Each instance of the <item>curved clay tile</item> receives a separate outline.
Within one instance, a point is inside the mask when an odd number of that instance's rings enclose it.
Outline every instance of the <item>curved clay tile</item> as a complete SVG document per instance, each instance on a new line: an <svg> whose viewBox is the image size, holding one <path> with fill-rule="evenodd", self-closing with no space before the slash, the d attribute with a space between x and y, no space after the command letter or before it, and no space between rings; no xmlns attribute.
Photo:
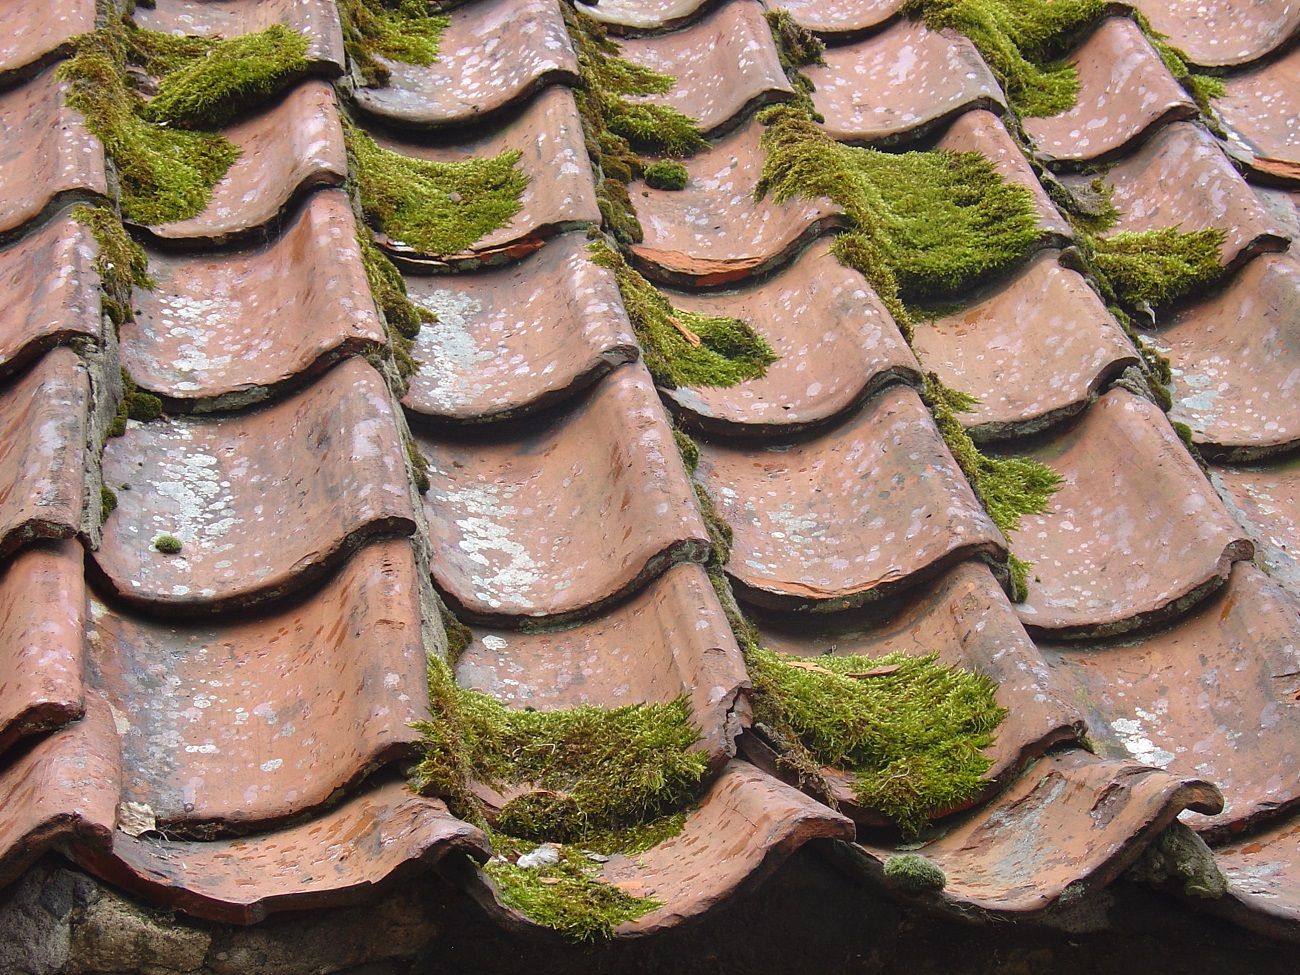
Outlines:
<svg viewBox="0 0 1300 975"><path fill-rule="evenodd" d="M944 665L974 671L998 682L997 702L1010 711L987 754L994 761L986 778L998 781L1053 745L1076 737L1082 720L1065 690L1023 630L1006 597L986 565L967 560L931 584L905 593L899 600L877 610L811 619L804 615L767 618L760 623L761 644L769 650L813 659L829 651L839 656L858 655L877 657L899 652L918 656L936 652ZM858 815L848 775L830 777L841 803ZM864 818L879 822L878 817L869 815Z"/></svg>
<svg viewBox="0 0 1300 975"><path fill-rule="evenodd" d="M1087 716L1090 737L1104 756L1131 759L1178 774L1195 775L1214 782L1224 793L1225 811L1215 817L1187 814L1183 819L1195 829L1235 829L1300 802L1300 709L1295 706L1300 689L1300 610L1292 599L1250 563L1234 565L1228 585L1167 630L1116 644L1077 643L1040 645Z"/></svg>
<svg viewBox="0 0 1300 975"><path fill-rule="evenodd" d="M764 129L754 120L717 142L712 148L684 161L689 177L685 189L678 191L658 191L636 182L631 188L632 201L645 235L643 243L632 247L632 254L649 275L687 285L712 285L739 280L775 265L822 229L843 223L842 210L829 200L793 200L778 206L769 197L757 202L753 196L766 156L759 142Z"/></svg>
<svg viewBox="0 0 1300 975"><path fill-rule="evenodd" d="M370 297L350 204L344 192L329 190L313 194L276 241L251 250L180 254L150 253L149 270L157 286L135 294L135 320L122 326L120 352L123 364L141 387L200 410L250 404L271 396L276 388L349 354L382 344L386 337Z"/></svg>
<svg viewBox="0 0 1300 975"><path fill-rule="evenodd" d="M583 11L596 19L616 27L640 29L669 28L677 26L691 19L701 11L717 4L715 0L601 0L593 6L582 5Z"/></svg>
<svg viewBox="0 0 1300 975"><path fill-rule="evenodd" d="M333 0L224 0L218 3L207 0L155 0L146 7L143 3L134 11L134 20L140 27L170 34L228 38L261 31L279 23L304 35L308 42L307 56L315 69L332 77L344 71L345 58L338 9Z"/></svg>
<svg viewBox="0 0 1300 975"><path fill-rule="evenodd" d="M707 750L716 769L735 753L734 738L739 730L738 696L748 680L740 652L704 568L693 563L674 566L635 595L592 620L569 629L535 633L475 628L474 639L457 662L456 674L459 684L488 693L510 707L548 710L591 704L609 708L646 702L666 702L688 694L703 749Z"/></svg>
<svg viewBox="0 0 1300 975"><path fill-rule="evenodd" d="M86 716L43 738L0 769L0 857L0 889L22 875L27 866L50 849L72 846L79 851L106 850L112 842L120 793L121 762L109 706L96 693L86 695Z"/></svg>
<svg viewBox="0 0 1300 975"><path fill-rule="evenodd" d="M81 528L84 490L87 427L91 406L90 380L85 366L77 355L67 348L56 348L0 392L0 557L8 556L21 545L38 538L69 538Z"/></svg>
<svg viewBox="0 0 1300 975"><path fill-rule="evenodd" d="M741 0L727 4L711 15L678 32L622 42L622 54L631 61L675 78L676 86L667 94L648 97L651 103L672 107L697 120L704 133L716 132L748 108L787 98L793 91L785 75L761 4L755 0Z"/></svg>
<svg viewBox="0 0 1300 975"><path fill-rule="evenodd" d="M980 402L959 418L981 441L1034 431L1084 408L1103 384L1137 361L1137 352L1081 274L1060 265L1057 251L1044 251L1010 280L968 307L918 326L913 344L926 369L936 371L945 384L976 397Z"/></svg>
<svg viewBox="0 0 1300 975"><path fill-rule="evenodd" d="M294 397L254 413L206 419L167 419L147 424L132 424L125 436L108 441L103 457L104 482L117 491L118 507L108 519L95 561L113 593L156 611L192 614L251 604L308 586L368 538L386 534L411 534L415 527L403 444L385 382L364 359L350 358ZM175 535L184 545L179 555L161 554L152 544L159 535Z"/></svg>
<svg viewBox="0 0 1300 975"><path fill-rule="evenodd" d="M438 59L429 67L380 59L391 72L390 83L383 87L358 87L353 96L361 109L401 124L425 127L477 121L484 115L517 100L547 83L578 84L578 66L558 4L551 0L482 0L451 10L450 23L440 39Z"/></svg>
<svg viewBox="0 0 1300 975"><path fill-rule="evenodd" d="M816 87L812 97L816 109L825 116L825 131L839 141L863 143L914 137L961 112L976 108L1004 109L1006 103L997 82L968 38L948 31L935 32L916 21L902 20L861 41L825 50L825 65L814 65L801 69Z"/></svg>
<svg viewBox="0 0 1300 975"><path fill-rule="evenodd" d="M860 274L841 265L831 253L830 241L819 241L806 250L791 267L755 286L727 293L669 293L675 307L711 315L734 316L749 323L768 340L778 357L765 376L725 388L679 388L663 392L689 416L692 423L710 431L753 433L795 431L844 413L893 380L920 383L920 368L893 320Z"/></svg>
<svg viewBox="0 0 1300 975"><path fill-rule="evenodd" d="M836 34L851 34L866 31L884 24L898 14L904 5L904 0L777 0L774 6L786 9L800 26L823 35Z"/></svg>
<svg viewBox="0 0 1300 975"><path fill-rule="evenodd" d="M1028 598L1016 608L1024 624L1036 632L1053 631L1063 635L1100 635L1120 632L1175 613L1228 578L1232 561L1250 558L1253 549L1157 406L1116 387L1091 406L1079 423L1028 455L1050 466L1065 479L1043 515L1025 515L1020 530L1010 534L1012 552L1031 563Z"/></svg>
<svg viewBox="0 0 1300 975"><path fill-rule="evenodd" d="M1019 148L1009 134L998 116L986 110L977 109L959 114L937 143L935 148L955 152L976 152L988 159L1005 181L1024 187L1031 194L1038 217L1038 224L1045 233L1067 241L1073 237L1073 228L1052 202Z"/></svg>
<svg viewBox="0 0 1300 975"><path fill-rule="evenodd" d="M11 559L0 574L0 756L18 739L45 732L80 717L84 710L84 619L86 603L81 546L72 541L63 541L49 545L29 547Z"/></svg>
<svg viewBox="0 0 1300 975"><path fill-rule="evenodd" d="M0 76L52 60L75 36L95 29L96 0L76 0L52 5L46 0L10 0L5 9L6 30L0 41Z"/></svg>
<svg viewBox="0 0 1300 975"><path fill-rule="evenodd" d="M370 900L379 886L416 871L426 870L449 853L486 859L487 841L480 830L451 816L442 801L414 795L403 782L392 782L368 791L315 818L275 831L242 838L207 841L181 841L114 833L112 858L78 858L94 873L161 906L219 922L247 925L259 922L269 914L293 910L313 910Z"/></svg>
<svg viewBox="0 0 1300 975"><path fill-rule="evenodd" d="M1258 833L1235 840L1214 850L1216 863L1228 882L1228 896L1240 906L1238 914L1244 922L1267 931L1295 937L1300 930L1300 853L1300 817L1293 817Z"/></svg>
<svg viewBox="0 0 1300 975"><path fill-rule="evenodd" d="M52 347L80 338L97 340L101 334L100 279L93 266L99 250L88 228L65 215L0 252L0 373L7 374L22 367Z"/></svg>
<svg viewBox="0 0 1300 975"><path fill-rule="evenodd" d="M491 619L572 615L582 610L593 614L600 605L643 584L675 561L700 561L708 549L707 533L696 508L696 499L651 380L643 365L635 362L612 372L591 394L565 411L511 431L460 442L417 435L417 441L429 464L430 489L425 496L425 510L434 551L432 569L435 580L472 617Z"/></svg>
<svg viewBox="0 0 1300 975"><path fill-rule="evenodd" d="M996 556L1004 550L1003 537L990 521L943 442L918 394L908 387L886 389L840 427L798 444L758 449L702 444L698 474L735 533L727 572L739 583L743 599L776 608L813 606L825 612L878 599L892 589L936 573L957 560L982 555Z"/></svg>
<svg viewBox="0 0 1300 975"><path fill-rule="evenodd" d="M1157 31L1168 36L1170 42L1184 52L1192 64L1212 67L1241 65L1265 55L1294 35L1300 26L1300 5L1292 0L1203 0L1193 5L1171 4L1164 0L1132 0L1132 5L1144 13Z"/></svg>
<svg viewBox="0 0 1300 975"><path fill-rule="evenodd" d="M1256 70L1238 73L1222 79L1227 93L1214 101L1214 108L1235 143L1245 146L1248 152L1248 165L1264 174L1300 181L1300 46L1284 57L1267 63Z"/></svg>
<svg viewBox="0 0 1300 975"><path fill-rule="evenodd" d="M1102 760L1082 751L1075 750L1042 759L1032 766L1001 795L940 838L915 850L941 867L948 879L940 899L953 907L1016 915L1040 911L1052 905L1070 885L1079 885L1085 892L1100 889L1118 877L1184 808L1210 813L1221 807L1223 801L1213 786L1194 778L1183 778L1132 762ZM865 853L874 860L884 860L895 851L864 845Z"/></svg>
<svg viewBox="0 0 1300 975"><path fill-rule="evenodd" d="M1300 517L1300 458L1292 457L1267 465L1240 467L1215 467L1213 480L1225 502L1258 545L1258 563L1299 598L1300 596Z"/></svg>
<svg viewBox="0 0 1300 975"><path fill-rule="evenodd" d="M418 737L409 724L428 715L424 649L420 637L419 579L408 540L390 540L362 548L337 574L302 601L258 618L175 625L119 613L97 602L92 604L91 648L98 682L113 706L123 752L123 799L148 806L159 824L201 833L243 832L298 815L324 803L377 766L410 754Z"/></svg>
<svg viewBox="0 0 1300 975"><path fill-rule="evenodd" d="M1119 153L1154 126L1171 120L1191 118L1198 114L1195 104L1170 73L1136 24L1127 18L1113 17L1103 21L1067 61L1077 66L1080 88L1076 105L1061 114L1044 118L1024 118L1024 127L1045 159L1079 163Z"/></svg>
<svg viewBox="0 0 1300 975"><path fill-rule="evenodd" d="M0 94L0 132L6 133L0 141L0 237L36 218L61 194L104 196L107 192L104 151L98 140L87 130L81 114L63 105L66 85L56 80L53 67L26 83Z"/></svg>
<svg viewBox="0 0 1300 975"><path fill-rule="evenodd" d="M1113 202L1120 215L1115 225L1102 236L1176 226L1184 232L1220 227L1227 232L1219 257L1226 266L1241 263L1260 251L1283 251L1287 245L1286 229L1263 206L1223 152L1217 141L1202 128L1191 123L1175 123L1162 128L1140 149L1108 170L1103 180L1113 189Z"/></svg>
<svg viewBox="0 0 1300 975"><path fill-rule="evenodd" d="M343 184L348 172L346 151L333 89L322 81L310 80L299 85L274 106L225 130L224 135L240 149L240 156L214 188L208 208L191 219L148 228L156 237L170 240L222 243L263 227L283 212L294 198L317 186Z"/></svg>
<svg viewBox="0 0 1300 975"><path fill-rule="evenodd" d="M1300 266L1288 257L1267 255L1248 263L1222 292L1179 310L1160 331L1159 342L1174 368L1172 418L1190 425L1195 441L1210 453L1242 458L1275 452L1300 443L1300 420L1295 407L1300 391Z"/></svg>
<svg viewBox="0 0 1300 975"><path fill-rule="evenodd" d="M556 86L543 91L517 116L489 133L451 145L443 138L432 144L418 144L376 134L376 142L384 148L408 156L439 162L458 162L491 157L512 149L523 153L516 167L529 178L520 198L521 209L507 224L483 236L466 252L451 258L491 257L494 251L510 256L511 245L523 245L523 254L535 249L538 240L578 226L599 223L601 218L595 196L594 179L585 146L582 124L570 89ZM380 237L381 242L402 255L422 256L418 250L397 241Z"/></svg>
<svg viewBox="0 0 1300 975"><path fill-rule="evenodd" d="M573 233L556 237L534 255L504 267L455 276L410 276L405 280L411 300L437 314L438 322L422 327L412 353L421 364L402 403L411 412L428 418L458 422L486 421L534 411L595 382L614 367L637 358L639 351L611 273L590 261L585 234Z"/></svg>

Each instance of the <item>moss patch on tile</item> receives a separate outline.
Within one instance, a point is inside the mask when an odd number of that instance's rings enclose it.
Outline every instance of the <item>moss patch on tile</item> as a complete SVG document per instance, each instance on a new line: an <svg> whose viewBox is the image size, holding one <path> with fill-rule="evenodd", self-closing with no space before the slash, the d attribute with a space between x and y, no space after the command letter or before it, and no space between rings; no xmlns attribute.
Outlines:
<svg viewBox="0 0 1300 975"><path fill-rule="evenodd" d="M450 22L448 17L435 13L430 0L340 0L339 4L345 47L349 58L368 86L384 86L390 81L390 70L380 59L422 66L432 65L437 59L442 35Z"/></svg>
<svg viewBox="0 0 1300 975"><path fill-rule="evenodd" d="M400 272L363 231L357 238L368 283L376 306L382 314L389 346L400 378L405 381L418 371L419 363L414 357L415 340L422 325L435 322L437 316L413 302L408 297L405 282ZM412 457L417 485L422 493L428 488L427 465L411 443L407 448ZM416 465L416 457L421 463Z"/></svg>
<svg viewBox="0 0 1300 975"><path fill-rule="evenodd" d="M182 541L175 536L168 534L158 535L153 541L152 544L155 550L163 554L177 554L181 552L183 547Z"/></svg>
<svg viewBox="0 0 1300 975"><path fill-rule="evenodd" d="M783 8L767 10L765 16L777 50L780 63L794 91L793 104L817 121L823 121L813 104L811 96L815 88L811 80L799 70L803 67L824 64L825 45L816 35L797 24L789 11Z"/></svg>
<svg viewBox="0 0 1300 975"><path fill-rule="evenodd" d="M151 289L156 285L148 272L148 264L146 252L127 232L117 214L107 207L81 204L74 207L71 212L72 218L89 229L99 248L94 267L100 277L103 308L116 328L133 318L132 299L133 287Z"/></svg>
<svg viewBox="0 0 1300 975"><path fill-rule="evenodd" d="M624 305L642 348L643 358L656 383L665 388L690 387L725 387L763 376L776 357L769 343L746 322L731 317L711 316L675 308L657 288L628 265L623 256L602 240L588 246L593 262L614 272Z"/></svg>
<svg viewBox="0 0 1300 975"><path fill-rule="evenodd" d="M681 163L671 160L658 160L646 166L643 175L646 184L652 188L661 190L678 191L684 189L688 180L688 173L686 169Z"/></svg>
<svg viewBox="0 0 1300 975"><path fill-rule="evenodd" d="M141 390L127 371L123 368L120 373L122 393L115 416L109 425L107 432L108 437L122 436L125 432L128 419L140 422L148 422L160 417L163 412L163 402L158 396Z"/></svg>
<svg viewBox="0 0 1300 975"><path fill-rule="evenodd" d="M1137 233L1122 233L1109 237L1089 234L1082 245L1088 248L1089 263L1106 296L1131 309L1145 305L1155 307L1165 306L1216 283L1225 271L1219 260L1225 233L1217 228L1183 232L1175 226Z"/></svg>
<svg viewBox="0 0 1300 975"><path fill-rule="evenodd" d="M529 179L516 167L521 154L518 150L505 151L494 157L457 162L435 162L414 158L382 148L365 132L351 124L345 126L349 156L364 215L372 225L393 240L429 256L442 257L463 253L488 234L508 224L521 208L521 197Z"/></svg>
<svg viewBox="0 0 1300 975"><path fill-rule="evenodd" d="M883 874L887 883L905 893L915 895L942 890L947 885L947 879L942 869L925 857L910 853L888 857L883 868Z"/></svg>

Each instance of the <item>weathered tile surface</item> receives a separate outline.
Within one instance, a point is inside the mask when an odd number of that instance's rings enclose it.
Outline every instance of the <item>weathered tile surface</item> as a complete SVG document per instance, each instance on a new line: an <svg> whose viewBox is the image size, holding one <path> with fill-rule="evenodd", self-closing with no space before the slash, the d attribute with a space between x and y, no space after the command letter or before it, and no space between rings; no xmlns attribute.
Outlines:
<svg viewBox="0 0 1300 975"><path fill-rule="evenodd" d="M6 28L0 42L0 75L26 68L51 56L77 35L95 29L96 0L69 0L65 3L52 4L45 0L10 0L5 9Z"/></svg>
<svg viewBox="0 0 1300 975"><path fill-rule="evenodd" d="M597 4L584 9L592 16L609 24L621 27L649 29L674 26L690 19L699 12L709 7L716 0L602 0Z"/></svg>
<svg viewBox="0 0 1300 975"><path fill-rule="evenodd" d="M1156 30L1168 35L1171 43L1183 50L1194 64L1208 66L1228 66L1242 64L1263 56L1284 42L1300 28L1300 5L1293 0L1206 0L1193 5L1172 5L1161 0L1134 0L1133 5L1147 16Z"/></svg>
<svg viewBox="0 0 1300 975"><path fill-rule="evenodd" d="M797 24L820 34L849 33L867 30L879 26L898 14L903 6L903 0L782 0L776 5L789 11Z"/></svg>
<svg viewBox="0 0 1300 975"><path fill-rule="evenodd" d="M1242 905L1252 926L1293 936L1300 927L1300 888L1295 879L1300 866L1300 817L1291 817L1267 829L1231 842L1215 850L1216 861L1229 883L1228 895Z"/></svg>
<svg viewBox="0 0 1300 975"><path fill-rule="evenodd" d="M1300 458L1292 457L1266 464L1213 468L1212 479L1230 510L1256 543L1259 564L1300 599L1300 508Z"/></svg>
<svg viewBox="0 0 1300 975"><path fill-rule="evenodd" d="M1269 174L1287 175L1293 181L1300 180L1300 46L1281 58L1264 63L1257 69L1234 74L1222 79L1227 90L1225 96L1214 101L1215 109L1235 142L1246 147L1253 167Z"/></svg>

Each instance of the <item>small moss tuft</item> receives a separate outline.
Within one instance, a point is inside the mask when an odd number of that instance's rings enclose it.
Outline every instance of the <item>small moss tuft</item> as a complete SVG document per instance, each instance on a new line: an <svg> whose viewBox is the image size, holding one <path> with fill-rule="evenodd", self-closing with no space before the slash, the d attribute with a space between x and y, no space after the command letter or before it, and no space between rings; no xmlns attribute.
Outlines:
<svg viewBox="0 0 1300 975"><path fill-rule="evenodd" d="M528 178L516 167L521 154L518 150L506 151L492 158L446 163L417 159L381 148L369 135L351 124L344 128L365 218L390 238L428 255L443 257L465 252L485 235L505 225L521 210L521 197Z"/></svg>
<svg viewBox="0 0 1300 975"><path fill-rule="evenodd" d="M163 554L176 554L181 552L183 545L182 541L175 536L168 534L164 534L156 537L153 541L153 547L159 552Z"/></svg>
<svg viewBox="0 0 1300 975"><path fill-rule="evenodd" d="M588 246L593 262L612 271L617 281L624 305L641 345L646 366L661 387L698 386L725 387L763 376L776 357L767 341L747 323L735 318L708 315L676 309L658 289L627 264L622 255L600 240Z"/></svg>
<svg viewBox="0 0 1300 975"><path fill-rule="evenodd" d="M1194 445L1194 432L1188 424L1176 421L1171 425L1181 441L1189 448Z"/></svg>
<svg viewBox="0 0 1300 975"><path fill-rule="evenodd" d="M907 894L916 895L943 890L948 880L943 870L927 858L914 854L903 854L889 857L883 869L885 879L892 886Z"/></svg>
<svg viewBox="0 0 1300 975"><path fill-rule="evenodd" d="M432 65L437 59L442 35L449 23L448 17L431 13L434 4L428 0L340 0L339 5L347 54L367 85L374 86L386 85L390 78L389 69L379 59L424 66Z"/></svg>
<svg viewBox="0 0 1300 975"><path fill-rule="evenodd" d="M781 65L795 93L792 103L816 121L823 121L822 116L817 112L810 97L815 88L811 80L798 69L807 66L824 64L825 45L816 35L797 24L789 11L783 8L767 10L766 17L778 54Z"/></svg>
<svg viewBox="0 0 1300 975"><path fill-rule="evenodd" d="M108 428L108 436L115 437L123 435L126 430L126 423L128 419L144 422L148 422L162 416L163 406L161 399L153 394L140 391L136 383L126 370L121 370L122 395L115 415Z"/></svg>
<svg viewBox="0 0 1300 975"><path fill-rule="evenodd" d="M148 264L146 252L126 231L121 221L115 213L106 207L81 204L71 210L72 218L88 228L97 243L99 252L95 262L95 269L100 277L104 309L117 329L132 317L132 293L134 287L152 289L155 285L148 273Z"/></svg>
<svg viewBox="0 0 1300 975"><path fill-rule="evenodd" d="M655 189L673 191L681 190L685 188L688 178L687 170L681 163L670 160L660 160L645 166L643 177L647 185Z"/></svg>
<svg viewBox="0 0 1300 975"><path fill-rule="evenodd" d="M118 499L116 493L110 488L106 486L101 486L100 490L101 508L101 524L107 520L109 516L116 508L118 503Z"/></svg>
<svg viewBox="0 0 1300 975"><path fill-rule="evenodd" d="M415 485L420 494L426 493L431 485L428 473L429 469L429 464L411 435L407 433L404 437L406 450Z"/></svg>

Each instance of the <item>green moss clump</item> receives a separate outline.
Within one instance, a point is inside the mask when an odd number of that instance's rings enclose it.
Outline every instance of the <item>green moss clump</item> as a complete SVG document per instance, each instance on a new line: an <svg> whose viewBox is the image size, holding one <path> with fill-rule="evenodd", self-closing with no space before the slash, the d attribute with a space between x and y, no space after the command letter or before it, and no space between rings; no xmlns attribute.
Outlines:
<svg viewBox="0 0 1300 975"><path fill-rule="evenodd" d="M277 93L305 74L310 65L307 55L308 43L305 36L280 24L275 24L265 30L218 41L205 54L163 75L156 96L145 106L144 115L148 120L191 128L210 129L222 126L244 111Z"/></svg>
<svg viewBox="0 0 1300 975"><path fill-rule="evenodd" d="M1137 233L1120 233L1108 238L1092 235L1086 242L1093 271L1103 284L1103 289L1128 308L1166 305L1220 280L1224 270L1218 259L1226 234L1217 228L1183 233L1175 226Z"/></svg>
<svg viewBox="0 0 1300 975"><path fill-rule="evenodd" d="M122 395L115 415L108 428L107 435L113 438L125 434L127 419L143 422L149 422L161 416L163 411L163 401L156 395L141 391L129 373L121 369Z"/></svg>
<svg viewBox="0 0 1300 975"><path fill-rule="evenodd" d="M207 55L218 42L216 39L189 35L174 35L163 32L141 29L128 22L125 26L129 50L128 59L132 64L141 68L153 78L159 78L186 67Z"/></svg>
<svg viewBox="0 0 1300 975"><path fill-rule="evenodd" d="M471 630L443 605L440 605L440 615L448 642L447 659L449 666L453 668L460 657L473 641L473 635Z"/></svg>
<svg viewBox="0 0 1300 975"><path fill-rule="evenodd" d="M819 763L854 772L856 802L889 817L905 835L915 835L932 816L971 800L982 790L991 761L982 751L993 743L993 733L1007 713L995 701L995 683L983 676L941 665L934 655L911 657L896 653L878 659L856 656L816 658L815 664L756 648L748 654L749 671L756 691L755 718L785 739L797 741Z"/></svg>
<svg viewBox="0 0 1300 975"><path fill-rule="evenodd" d="M389 237L428 255L441 257L462 253L487 234L507 224L521 209L521 196L529 180L516 166L522 153L514 149L490 158L448 163L427 161L383 149L368 134L349 124L345 130L363 210L369 222Z"/></svg>
<svg viewBox="0 0 1300 975"><path fill-rule="evenodd" d="M347 54L367 85L380 86L389 83L390 71L379 59L424 66L432 65L437 59L442 35L450 21L448 17L433 14L431 0L340 0L339 6Z"/></svg>
<svg viewBox="0 0 1300 975"><path fill-rule="evenodd" d="M153 547L159 552L163 554L177 554L182 551L183 544L181 540L175 536L168 534L164 534L156 537L153 541Z"/></svg>
<svg viewBox="0 0 1300 975"><path fill-rule="evenodd" d="M99 252L94 266L100 277L104 310L117 328L132 318L132 295L134 287L151 289L156 285L148 273L148 264L146 252L126 231L121 221L113 211L106 207L81 204L74 207L71 212L73 219L88 228L97 243Z"/></svg>
<svg viewBox="0 0 1300 975"><path fill-rule="evenodd" d="M817 121L823 121L822 116L817 112L810 97L815 88L810 79L799 70L803 67L824 64L825 45L816 35L797 24L789 11L783 8L768 10L765 16L776 47L781 65L794 91L793 104Z"/></svg>
<svg viewBox="0 0 1300 975"><path fill-rule="evenodd" d="M239 155L239 150L219 134L184 130L154 123L144 117L145 101L126 84L126 68L129 46L128 33L120 21L113 21L107 26L76 39L73 56L58 69L58 77L69 84L67 103L85 116L87 127L99 139L116 166L121 188L121 207L127 218L141 224L156 224L188 219L205 210L213 187Z"/></svg>
<svg viewBox="0 0 1300 975"><path fill-rule="evenodd" d="M376 305L383 314L387 324L406 339L414 339L418 334L422 325L436 322L436 315L409 299L405 281L399 270L367 236L359 235L357 239L370 289Z"/></svg>
<svg viewBox="0 0 1300 975"><path fill-rule="evenodd" d="M642 347L643 357L655 381L662 387L696 386L725 387L763 376L776 357L768 342L747 323L735 318L712 316L676 309L658 289L627 264L623 257L604 242L597 241L588 246L593 262L612 271L617 281L624 305Z"/></svg>
<svg viewBox="0 0 1300 975"><path fill-rule="evenodd" d="M116 508L118 504L118 499L116 494L113 490L106 486L101 486L100 490L101 508L101 524L106 521L109 516Z"/></svg>
<svg viewBox="0 0 1300 975"><path fill-rule="evenodd" d="M884 864L883 872L886 880L890 885L908 894L917 895L941 890L946 886L947 880L943 870L927 858L914 854L904 854L889 857Z"/></svg>
<svg viewBox="0 0 1300 975"><path fill-rule="evenodd" d="M655 189L673 191L678 191L685 188L688 178L687 170L681 163L670 160L660 160L646 165L643 175L646 184Z"/></svg>

